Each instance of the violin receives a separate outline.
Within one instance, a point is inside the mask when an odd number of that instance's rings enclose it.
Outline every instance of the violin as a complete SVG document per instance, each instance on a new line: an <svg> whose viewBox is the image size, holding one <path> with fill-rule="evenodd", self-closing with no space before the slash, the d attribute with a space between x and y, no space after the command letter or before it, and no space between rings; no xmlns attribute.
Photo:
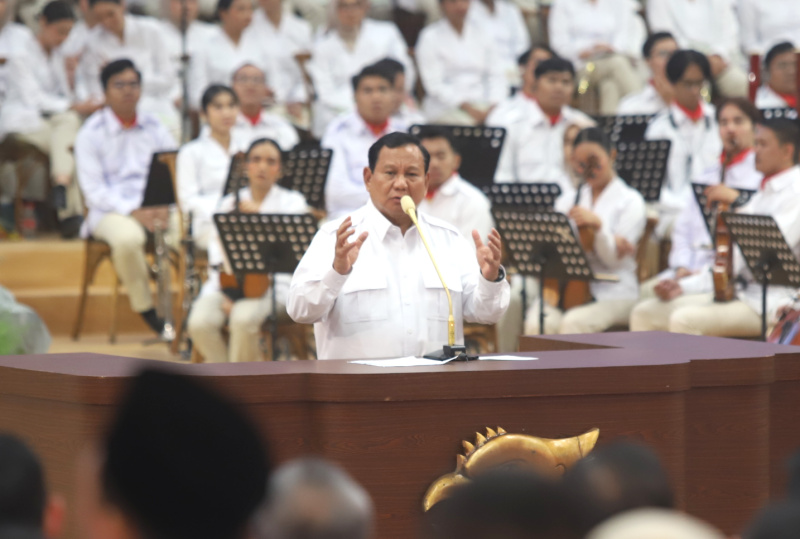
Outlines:
<svg viewBox="0 0 800 539"><path fill-rule="evenodd" d="M800 309L793 308L786 311L780 318L773 330L767 338L767 342L777 344L800 345Z"/></svg>
<svg viewBox="0 0 800 539"><path fill-rule="evenodd" d="M735 292L733 266L733 245L731 235L722 217L722 213L730 210L729 204L722 202L717 202L714 238L715 246L715 257L712 269L714 288L714 302L729 302L735 298ZM736 154L736 142L733 140L733 149L727 154L721 170L720 185L724 185L726 171Z"/></svg>

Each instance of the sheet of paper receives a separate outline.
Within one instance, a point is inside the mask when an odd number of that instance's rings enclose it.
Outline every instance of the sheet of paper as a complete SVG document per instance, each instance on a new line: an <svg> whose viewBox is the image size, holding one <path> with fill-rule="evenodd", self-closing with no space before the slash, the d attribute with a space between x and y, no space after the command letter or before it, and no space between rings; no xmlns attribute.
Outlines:
<svg viewBox="0 0 800 539"><path fill-rule="evenodd" d="M410 356L408 357L392 359L362 360L351 361L348 363L360 364L379 367L405 367L428 366L438 366L444 364L441 361L414 357Z"/></svg>
<svg viewBox="0 0 800 539"><path fill-rule="evenodd" d="M479 356L478 360L489 361L524 361L539 360L535 357L524 356L503 355L499 355L495 356Z"/></svg>

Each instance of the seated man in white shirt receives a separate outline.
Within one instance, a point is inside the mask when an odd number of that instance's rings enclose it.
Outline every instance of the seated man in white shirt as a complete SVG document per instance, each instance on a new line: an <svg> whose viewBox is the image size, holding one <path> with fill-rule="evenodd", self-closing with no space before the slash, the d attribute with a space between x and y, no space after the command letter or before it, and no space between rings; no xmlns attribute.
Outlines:
<svg viewBox="0 0 800 539"><path fill-rule="evenodd" d="M439 0L444 17L422 30L416 48L417 63L426 94L422 110L431 123L461 125L483 125L491 109L508 95L510 86L506 77L503 60L485 26L467 18L471 0Z"/></svg>
<svg viewBox="0 0 800 539"><path fill-rule="evenodd" d="M797 59L794 45L788 41L776 45L769 50L764 59L764 70L767 76L766 84L762 85L757 92L755 102L757 107L761 109L774 108L783 108L788 107L793 109L797 108L798 94L799 90L797 84Z"/></svg>
<svg viewBox="0 0 800 539"><path fill-rule="evenodd" d="M797 164L800 145L800 128L795 121L784 119L764 120L756 129L755 156L756 168L765 175L759 190L739 212L746 214L771 215L776 221L785 239L797 258L800 253L800 168ZM705 335L737 337L754 337L760 335L762 308L760 283L754 279L738 247L734 251L733 268L735 280L745 282L744 288L738 287L736 299L726 302L715 302L713 293L681 295L669 302L671 306L667 319L667 329L671 332ZM792 302L795 290L780 286L769 286L767 294L767 323L772 323L779 309ZM719 184L707 193L710 201L731 204L741 195L736 189ZM695 277L711 281L711 274L706 272Z"/></svg>
<svg viewBox="0 0 800 539"><path fill-rule="evenodd" d="M270 112L264 108L264 102L271 92L266 83L266 77L264 71L252 64L246 63L234 72L232 82L232 87L239 100L240 110L233 131L251 142L263 138L275 140L283 151L289 151L300 141L296 128L280 115Z"/></svg>
<svg viewBox="0 0 800 539"><path fill-rule="evenodd" d="M405 68L401 62L390 58L386 58L377 62L373 65L385 70L393 79L393 87L395 98L395 103L392 116L409 126L417 124L424 124L425 120L414 97L406 90L406 83Z"/></svg>
<svg viewBox="0 0 800 539"><path fill-rule="evenodd" d="M321 147L333 150L332 158L325 188L326 210L329 218L335 219L357 209L367 202L368 196L363 180L363 171L367 164L367 150L383 135L396 131L406 131L409 126L390 115L395 101L391 77L386 71L377 66L368 66L352 79L352 85L355 95L356 111L343 114L331 123L321 141Z"/></svg>
<svg viewBox="0 0 800 539"><path fill-rule="evenodd" d="M530 36L520 8L516 3L509 0L476 0L471 3L467 18L485 25L493 41L497 44L498 50L504 62L504 66L509 85L516 86L520 83L519 74L516 68L516 59L530 47Z"/></svg>
<svg viewBox="0 0 800 539"><path fill-rule="evenodd" d="M639 92L627 96L620 101L617 114L623 115L656 114L666 109L673 100L672 91L672 86L666 76L666 65L672 55L678 48L677 42L669 32L658 32L648 37L643 46L642 53L651 73L651 77L647 85Z"/></svg>
<svg viewBox="0 0 800 539"><path fill-rule="evenodd" d="M428 189L428 153L416 138L404 133L393 133L380 138L369 150L369 165L363 170L363 179L371 200L347 217L326 223L316 235L293 276L286 309L295 322L315 324L318 359L356 359L416 356L440 349L447 341L448 300L442 284L410 218L401 208L401 197L408 196L419 205ZM420 212L418 218L452 296L455 323L456 343L463 343L463 320L489 324L496 322L509 304L509 287L500 263L502 245L499 234L493 229L485 245L477 231L472 231L473 249L453 226Z"/></svg>
<svg viewBox="0 0 800 539"><path fill-rule="evenodd" d="M81 234L105 241L111 248L111 260L116 272L127 291L132 309L140 314L148 325L159 334L163 329L163 322L157 318L149 285L148 266L144 251L148 232L152 232L158 224L163 227L169 220L168 212L164 208L146 209L140 208L143 197L153 153L174 150L177 144L164 125L152 115L137 111L142 79L131 60L112 61L104 67L101 74L101 82L105 92L106 106L89 117L79 132L75 144L75 154L78 178L88 211Z"/></svg>

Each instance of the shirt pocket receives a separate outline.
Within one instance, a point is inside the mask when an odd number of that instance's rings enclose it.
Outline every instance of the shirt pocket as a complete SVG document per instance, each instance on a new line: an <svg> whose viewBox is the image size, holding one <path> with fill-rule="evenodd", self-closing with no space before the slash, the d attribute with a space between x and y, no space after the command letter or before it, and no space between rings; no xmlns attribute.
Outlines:
<svg viewBox="0 0 800 539"><path fill-rule="evenodd" d="M367 274L355 274L350 276L345 284L337 302L343 323L356 323L380 321L388 319L389 307L389 291L385 275L378 272L374 272Z"/></svg>

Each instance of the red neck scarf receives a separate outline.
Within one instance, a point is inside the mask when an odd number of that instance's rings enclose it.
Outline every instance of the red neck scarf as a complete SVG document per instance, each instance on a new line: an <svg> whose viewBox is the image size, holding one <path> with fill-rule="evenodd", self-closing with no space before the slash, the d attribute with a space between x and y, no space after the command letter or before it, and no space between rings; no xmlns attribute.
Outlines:
<svg viewBox="0 0 800 539"><path fill-rule="evenodd" d="M536 103L548 119L551 127L556 125L560 120L562 116L560 109L556 115L551 115L546 112L541 106L535 96L523 91L523 94L526 98L531 100Z"/></svg>
<svg viewBox="0 0 800 539"><path fill-rule="evenodd" d="M114 114L122 126L123 129L129 129L133 127L137 124L137 117L136 113L131 120L127 121L123 119L115 113Z"/></svg>
<svg viewBox="0 0 800 539"><path fill-rule="evenodd" d="M382 124L373 124L365 120L364 119L365 123L374 136L378 136L384 133L387 128L389 123L388 117Z"/></svg>
<svg viewBox="0 0 800 539"><path fill-rule="evenodd" d="M261 110L259 110L257 114L254 116L250 116L246 114L242 113L248 121L249 121L252 126L255 126L260 120L261 114Z"/></svg>
<svg viewBox="0 0 800 539"><path fill-rule="evenodd" d="M798 102L798 96L791 94L787 94L776 92L787 104L790 108L796 109Z"/></svg>
<svg viewBox="0 0 800 539"><path fill-rule="evenodd" d="M733 157L728 165L728 167L738 164L744 161L749 154L753 151L752 148L748 148L741 151ZM725 165L727 154L723 151L720 157L720 164Z"/></svg>
<svg viewBox="0 0 800 539"><path fill-rule="evenodd" d="M693 123L697 123L701 119L703 118L703 111L702 107L699 102L694 110L690 110L686 108L681 105L676 101L675 103L678 108L683 111L686 115Z"/></svg>

